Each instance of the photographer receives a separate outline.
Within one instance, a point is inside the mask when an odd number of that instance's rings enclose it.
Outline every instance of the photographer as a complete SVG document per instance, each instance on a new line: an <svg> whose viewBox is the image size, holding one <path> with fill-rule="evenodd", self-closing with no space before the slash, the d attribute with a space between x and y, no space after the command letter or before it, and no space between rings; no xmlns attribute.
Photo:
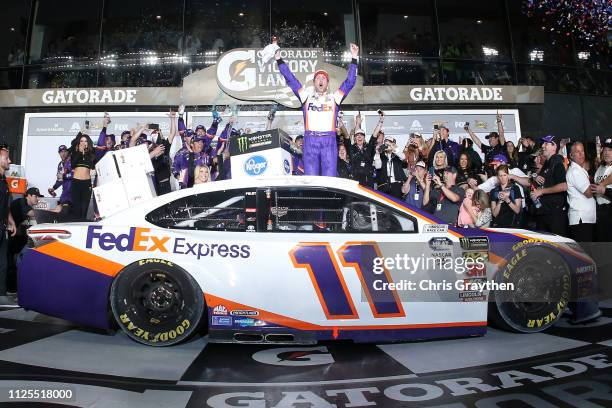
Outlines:
<svg viewBox="0 0 612 408"><path fill-rule="evenodd" d="M457 175L457 171L454 167L450 166L444 170L444 181L442 181L438 175L430 176L429 174L426 178L426 186L423 201L423 207L431 210L431 212L447 224L456 224L458 219L459 209L465 197L465 190L455 185ZM437 188L432 188L432 182Z"/></svg>
<svg viewBox="0 0 612 408"><path fill-rule="evenodd" d="M406 176L403 170L403 153L397 150L396 139L390 136L386 136L383 144L374 156L374 166L377 170L377 184L378 190L388 194L399 199L402 197L402 185L406 180Z"/></svg>
<svg viewBox="0 0 612 408"><path fill-rule="evenodd" d="M402 193L405 194L405 201L410 205L416 208L422 208L423 204L424 191L426 187L426 181L427 173L426 164L422 161L416 162L414 173L409 173L406 181L402 187Z"/></svg>
<svg viewBox="0 0 612 408"><path fill-rule="evenodd" d="M355 119L355 123L356 129L353 131L354 135L354 144L349 146L347 150L349 154L349 158L352 171L353 179L357 181L361 184L369 187L373 187L374 181L374 171L373 162L375 151L376 140L373 134L368 143L365 142L365 133L361 128L362 120L360 112ZM384 115L379 115L379 121L375 130L380 130L384 121ZM349 143L346 141L345 146Z"/></svg>

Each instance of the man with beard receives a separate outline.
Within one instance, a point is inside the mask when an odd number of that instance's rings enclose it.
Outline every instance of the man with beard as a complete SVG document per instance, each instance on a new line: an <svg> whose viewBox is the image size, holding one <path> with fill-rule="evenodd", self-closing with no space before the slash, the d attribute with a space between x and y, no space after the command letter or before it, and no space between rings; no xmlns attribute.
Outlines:
<svg viewBox="0 0 612 408"><path fill-rule="evenodd" d="M498 132L491 132L484 138L489 140L489 145L484 144L476 134L467 126L463 127L468 133L471 139L481 150L485 158L485 166L490 173L489 176L493 175L489 166L494 157L500 154L502 154L507 157L509 156L506 150L505 144L506 142L504 135L504 131L501 114L497 113L496 119L498 127Z"/></svg>
<svg viewBox="0 0 612 408"><path fill-rule="evenodd" d="M528 173L532 168L534 164L534 158L533 154L536 152L537 148L535 142L531 136L524 136L519 140L519 144L518 161L518 166L523 172Z"/></svg>
<svg viewBox="0 0 612 408"><path fill-rule="evenodd" d="M435 154L439 151L443 151L446 155L448 164L453 166L457 163L461 146L456 142L449 139L449 129L445 126L440 126L439 129L434 128L434 136L430 139L429 144L430 147L428 155L428 162L432 164Z"/></svg>
<svg viewBox="0 0 612 408"><path fill-rule="evenodd" d="M347 77L338 90L332 93L328 91L329 79L329 74L323 70L316 71L313 78L314 92L307 90L297 79L290 70L286 63L281 59L280 50L276 50L274 55L280 71L287 83L299 100L302 105L305 126L303 154L305 175L321 175L335 177L337 173L337 161L338 151L336 135L337 113L340 105L354 86L357 76L357 61L359 49L357 45L351 43L350 48L352 59L348 71Z"/></svg>

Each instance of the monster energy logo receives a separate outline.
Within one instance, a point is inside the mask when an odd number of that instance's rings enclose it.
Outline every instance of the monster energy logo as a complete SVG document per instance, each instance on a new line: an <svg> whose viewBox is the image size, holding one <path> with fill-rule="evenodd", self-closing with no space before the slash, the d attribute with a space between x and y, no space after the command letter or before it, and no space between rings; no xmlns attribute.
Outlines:
<svg viewBox="0 0 612 408"><path fill-rule="evenodd" d="M248 140L247 136L239 136L241 137L237 138L237 142L239 151L241 153L245 152L248 148Z"/></svg>

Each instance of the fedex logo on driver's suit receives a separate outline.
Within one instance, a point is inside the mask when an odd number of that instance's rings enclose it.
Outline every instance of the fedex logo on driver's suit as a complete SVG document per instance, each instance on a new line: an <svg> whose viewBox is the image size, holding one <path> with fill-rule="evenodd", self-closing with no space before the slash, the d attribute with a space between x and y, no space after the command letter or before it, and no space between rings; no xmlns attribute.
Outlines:
<svg viewBox="0 0 612 408"><path fill-rule="evenodd" d="M92 248L94 240L98 242L98 246L105 251L116 249L121 252L128 251L153 251L157 250L161 252L169 252L165 245L169 241L170 237L159 237L152 235L146 235L151 230L148 228L141 228L131 227L127 234L114 235L113 233L107 232L101 233L102 226L89 226L88 229L86 243L86 248Z"/></svg>
<svg viewBox="0 0 612 408"><path fill-rule="evenodd" d="M317 106L313 103L312 102L308 104L307 108L309 111L322 112L326 112L331 111L335 108L333 104L326 104L324 103L319 106Z"/></svg>

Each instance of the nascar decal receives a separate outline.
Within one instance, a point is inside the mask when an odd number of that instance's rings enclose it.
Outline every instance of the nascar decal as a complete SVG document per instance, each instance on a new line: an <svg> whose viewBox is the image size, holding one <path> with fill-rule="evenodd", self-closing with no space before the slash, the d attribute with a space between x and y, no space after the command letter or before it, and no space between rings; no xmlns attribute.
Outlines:
<svg viewBox="0 0 612 408"><path fill-rule="evenodd" d="M131 251L155 252L172 253L182 255L191 255L199 259L203 257L240 258L249 258L251 255L251 249L249 245L208 243L191 242L186 239L181 237L173 238L167 236L162 237L151 234L149 228L141 228L131 227L126 234L116 234L109 232L102 232L102 226L89 226L87 231L86 244L86 248L90 249L95 247L105 251L116 250L120 252Z"/></svg>

